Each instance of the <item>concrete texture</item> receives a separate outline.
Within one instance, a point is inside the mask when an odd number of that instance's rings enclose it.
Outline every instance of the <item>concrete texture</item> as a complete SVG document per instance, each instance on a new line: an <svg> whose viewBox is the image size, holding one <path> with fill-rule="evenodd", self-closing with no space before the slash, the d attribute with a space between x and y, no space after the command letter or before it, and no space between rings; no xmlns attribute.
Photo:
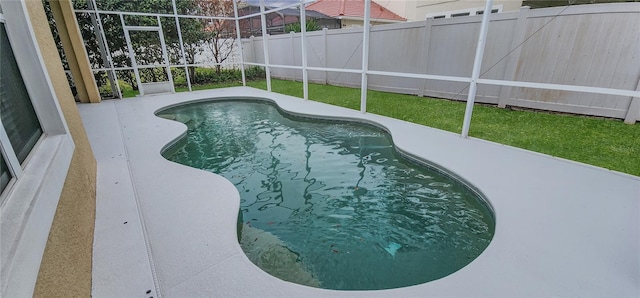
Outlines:
<svg viewBox="0 0 640 298"><path fill-rule="evenodd" d="M84 105L80 105L85 121L85 128L92 132L89 136L92 144L98 165L98 177L96 209L101 211L96 213L94 249L93 256L93 297L133 297L144 295L146 291L154 289L154 282L144 234L142 228L138 205L136 199L136 191L131 179L127 153L122 137L122 127L114 105L114 101L105 101L94 108ZM151 292L149 296L155 296Z"/></svg>
<svg viewBox="0 0 640 298"><path fill-rule="evenodd" d="M239 87L105 102L79 107L98 160L98 198L111 203L97 206L94 258L94 297L139 296L153 286L153 297L422 297L426 296L459 297L569 296L634 297L640 295L640 178L591 166L473 138L463 140L459 135L380 116L369 114L246 87ZM230 97L237 98L262 98L276 102L279 107L291 113L376 123L389 131L398 149L408 154L421 157L450 171L482 191L495 211L496 229L492 242L478 258L462 269L446 277L420 285L383 291L335 291L307 287L280 280L265 273L250 262L239 246L236 233L239 194L232 184L220 176L167 161L160 154L162 148L185 133L186 125L154 116L154 112L164 107L191 101ZM130 244L132 249L114 253L112 247ZM125 291L118 285L122 283L136 285ZM136 224L124 231L124 220ZM119 239L115 243L99 239Z"/></svg>
<svg viewBox="0 0 640 298"><path fill-rule="evenodd" d="M70 132L75 144L75 149L49 235L35 288L34 296L41 297L88 297L91 293L91 265L95 208L96 163L74 99L70 89L54 42L48 24L41 1L26 1L34 31L50 78Z"/></svg>

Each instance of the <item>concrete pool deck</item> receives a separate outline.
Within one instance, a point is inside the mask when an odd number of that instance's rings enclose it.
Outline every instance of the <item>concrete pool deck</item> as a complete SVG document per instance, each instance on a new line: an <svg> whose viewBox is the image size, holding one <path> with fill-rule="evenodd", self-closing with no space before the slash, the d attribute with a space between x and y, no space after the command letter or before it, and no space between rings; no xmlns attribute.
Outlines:
<svg viewBox="0 0 640 298"><path fill-rule="evenodd" d="M93 268L93 297L414 297L545 296L640 297L640 177L625 174L473 138L462 139L459 135L394 119L245 87L222 89L104 101L99 104L78 104L98 165L98 176ZM389 131L396 146L408 154L421 157L454 173L482 191L495 211L496 229L492 242L478 258L462 269L446 277L416 286L380 291L335 291L307 287L280 280L265 273L250 262L237 243L236 226L240 195L232 184L220 176L167 161L160 155L161 149L186 132L186 125L154 116L154 112L164 107L194 100L239 97L265 98L276 102L281 109L297 114L315 115L377 123Z"/></svg>

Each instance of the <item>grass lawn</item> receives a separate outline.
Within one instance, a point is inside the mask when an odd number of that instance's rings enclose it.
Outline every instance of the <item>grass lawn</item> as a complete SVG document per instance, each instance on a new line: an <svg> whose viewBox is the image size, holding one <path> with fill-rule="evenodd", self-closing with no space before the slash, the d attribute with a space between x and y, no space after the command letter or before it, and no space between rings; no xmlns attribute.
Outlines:
<svg viewBox="0 0 640 298"><path fill-rule="evenodd" d="M492 106L475 105L469 135L475 137L593 165L635 175L640 177L640 124L628 125L619 120L531 111L521 111L497 108ZM457 133L461 132L465 103L453 101L374 91L368 91L367 112L391 117ZM312 100L358 110L360 106L360 89L314 84L309 84L309 98ZM272 84L272 91L298 97L303 96L302 83L273 79ZM193 86L193 90L198 90L236 86L240 85L238 83ZM251 81L248 86L266 90L266 81ZM187 88L176 88L177 92L187 91Z"/></svg>
<svg viewBox="0 0 640 298"><path fill-rule="evenodd" d="M492 106L475 105L469 135L474 137L551 155L635 175L640 177L640 123L633 125L625 124L620 120L532 111L523 111L504 109ZM367 98L367 112L391 117L457 133L461 132L464 115L465 103L461 102L374 91L369 91ZM309 99L357 110L360 110L360 89L314 84L309 84ZM302 98L302 83L282 80L272 80L272 91ZM247 84L253 87L266 89L266 81L258 81Z"/></svg>

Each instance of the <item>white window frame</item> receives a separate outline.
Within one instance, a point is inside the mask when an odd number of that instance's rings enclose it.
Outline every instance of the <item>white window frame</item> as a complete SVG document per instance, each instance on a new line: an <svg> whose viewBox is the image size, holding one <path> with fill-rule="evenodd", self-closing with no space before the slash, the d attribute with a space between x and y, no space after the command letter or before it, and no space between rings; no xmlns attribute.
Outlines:
<svg viewBox="0 0 640 298"><path fill-rule="evenodd" d="M23 78L29 78L24 83L42 128L43 134L24 162L19 164L3 128L0 124L0 147L13 177L0 196L0 297L32 297L49 233L74 150L74 145L56 96L34 33L25 1L1 1L0 6L0 22L4 23L15 58Z"/></svg>

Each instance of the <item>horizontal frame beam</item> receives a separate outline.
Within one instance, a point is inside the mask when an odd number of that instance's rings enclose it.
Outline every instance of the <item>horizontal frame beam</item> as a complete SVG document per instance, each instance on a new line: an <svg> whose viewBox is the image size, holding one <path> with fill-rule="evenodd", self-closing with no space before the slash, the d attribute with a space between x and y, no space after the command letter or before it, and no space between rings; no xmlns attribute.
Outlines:
<svg viewBox="0 0 640 298"><path fill-rule="evenodd" d="M172 14L162 13L153 13L135 12L115 11L93 10L75 10L75 13L86 13L93 14L116 15L139 16L158 17L166 17L175 18L176 16L180 18L210 19L229 20L232 21L236 19L232 17L207 16L189 15Z"/></svg>
<svg viewBox="0 0 640 298"><path fill-rule="evenodd" d="M573 85L569 85L545 83L528 82L520 81L512 81L488 79L478 79L477 82L479 84L518 87L555 90L577 92L612 95L631 97L640 97L640 91L620 89L596 87ZM369 75L374 75L409 78L432 80L467 83L471 82L471 78L465 77L419 74L369 70L365 73ZM315 67L308 66L307 70L349 73L362 73L362 70ZM269 67L302 70L302 66L280 65L269 64ZM263 63L253 63L245 62L244 65L261 66L267 66Z"/></svg>
<svg viewBox="0 0 640 298"><path fill-rule="evenodd" d="M478 79L477 84L530 88L589 93L633 97L640 97L640 91L608 88L558 84L500 80L488 79ZM468 83L472 80L467 77L447 76L437 75L405 73L369 70L366 74L385 76L443 81ZM147 68L170 67L175 68L186 67L200 67L226 65L223 63L216 63L214 64L169 64L171 65L163 64L138 66L138 68ZM322 71L344 73L362 74L362 71L358 69L343 69L335 68L313 67L309 66L307 69L313 71ZM269 67L287 69L303 70L301 66L269 64ZM133 67L116 67L112 68L101 68L91 69L94 71L133 70ZM244 62L243 65L266 67L266 64L260 63Z"/></svg>
<svg viewBox="0 0 640 298"><path fill-rule="evenodd" d="M572 85L555 84L547 83L541 83L518 81L512 81L488 79L478 79L476 83L480 84L504 86L517 87L553 90L568 91L590 93L622 96L635 97L640 97L640 91L620 89L596 87Z"/></svg>
<svg viewBox="0 0 640 298"><path fill-rule="evenodd" d="M124 30L131 31L147 31L158 32L162 29L160 27L156 26L126 26L125 25Z"/></svg>

